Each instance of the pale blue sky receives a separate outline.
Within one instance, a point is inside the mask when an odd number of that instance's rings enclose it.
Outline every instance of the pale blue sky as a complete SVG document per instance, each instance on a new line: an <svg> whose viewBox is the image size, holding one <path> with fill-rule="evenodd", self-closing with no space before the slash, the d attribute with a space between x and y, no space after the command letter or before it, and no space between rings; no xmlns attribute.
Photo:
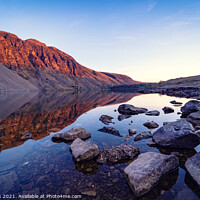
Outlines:
<svg viewBox="0 0 200 200"><path fill-rule="evenodd" d="M54 46L71 55L81 64L87 67L100 71L115 72L130 75L133 79L143 81L156 81L185 76L200 74L200 0L97 0L33 0L0 0L0 30L11 32L23 39L34 38L39 40L45 43L49 46Z"/></svg>

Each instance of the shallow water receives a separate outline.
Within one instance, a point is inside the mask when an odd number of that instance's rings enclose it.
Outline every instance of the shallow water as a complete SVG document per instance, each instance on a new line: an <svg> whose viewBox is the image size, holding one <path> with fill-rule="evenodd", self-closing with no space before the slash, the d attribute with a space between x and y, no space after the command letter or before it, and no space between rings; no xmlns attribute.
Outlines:
<svg viewBox="0 0 200 200"><path fill-rule="evenodd" d="M69 144L63 143L54 143L51 139L54 134L59 132L63 132L74 127L82 127L91 133L92 137L90 139L98 145L100 150L123 143L133 144L139 147L141 152L153 151L168 154L172 153L169 150L160 148L150 147L145 144L149 139L139 141L135 142L133 136L126 143L125 138L128 133L128 128L136 128L138 133L149 130L142 124L148 120L152 120L162 126L163 122L175 121L181 117L177 113L181 107L176 107L169 103L172 99L186 103L189 99L171 97L157 94L147 94L143 95L137 94L103 93L87 93L75 94L61 93L45 95L32 93L25 95L20 95L14 94L1 97L0 122L0 141L1 145L0 162L0 192L2 199L4 194L13 195L14 199L22 195L43 195L48 199L48 194L67 195L82 195L81 199L136 199L128 184L124 175L123 170L127 165L127 163L118 164L116 165L98 164L93 160L88 162L80 163L73 161L71 153L69 149ZM200 199L200 193L194 182L185 171L184 166L185 160L200 150L198 146L195 150L189 151L181 151L184 156L180 161L180 167L175 171L166 177L149 193L140 199L164 199L169 200ZM119 113L115 111L121 103L128 103L151 110L155 109L160 111L160 116L147 116L144 114L134 115L130 118L120 121L118 119ZM115 124L110 125L117 129L123 137L119 137L98 131L101 127L107 126L98 120L103 113L114 117ZM169 114L164 114L162 110L163 106L169 106L174 108L176 112ZM22 141L20 136L28 132L32 133L33 139ZM13 99L17 100L13 104ZM152 129L152 133L157 129Z"/></svg>

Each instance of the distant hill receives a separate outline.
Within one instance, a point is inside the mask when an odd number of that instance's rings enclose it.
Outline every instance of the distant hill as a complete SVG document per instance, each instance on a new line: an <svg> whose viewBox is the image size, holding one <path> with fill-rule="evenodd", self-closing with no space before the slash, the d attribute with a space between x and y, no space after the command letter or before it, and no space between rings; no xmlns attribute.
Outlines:
<svg viewBox="0 0 200 200"><path fill-rule="evenodd" d="M84 88L96 88L114 85L129 84L135 84L140 83L133 80L129 77L124 75L112 73L100 72L95 71L91 69L87 68L76 62L74 58L67 54L54 47L49 47L45 45L45 44L34 39L23 40L19 38L15 35L7 32L0 31L0 63L12 71L15 72L24 79L39 89L45 90L58 89L71 89L76 86Z"/></svg>
<svg viewBox="0 0 200 200"><path fill-rule="evenodd" d="M175 87L180 86L199 86L200 88L200 75L196 75L196 76L183 77L174 79L172 79L165 81L159 83L159 84L161 87L168 86L174 87L177 86Z"/></svg>

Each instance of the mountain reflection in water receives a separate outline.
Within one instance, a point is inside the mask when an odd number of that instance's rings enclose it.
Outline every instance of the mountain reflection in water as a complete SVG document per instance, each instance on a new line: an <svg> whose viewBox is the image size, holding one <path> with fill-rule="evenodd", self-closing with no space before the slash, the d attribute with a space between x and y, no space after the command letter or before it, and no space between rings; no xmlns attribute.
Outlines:
<svg viewBox="0 0 200 200"><path fill-rule="evenodd" d="M15 147L20 145L25 142L21 139L21 136L28 132L32 134L32 139L36 140L41 139L48 135L51 131L52 132L58 131L71 124L81 115L86 112L98 106L102 106L121 103L129 100L139 94L125 94L121 95L120 93L96 93L91 91L89 92L82 92L78 94L64 93L45 94L43 93L7 93L1 96L0 103L0 138L1 150Z"/></svg>

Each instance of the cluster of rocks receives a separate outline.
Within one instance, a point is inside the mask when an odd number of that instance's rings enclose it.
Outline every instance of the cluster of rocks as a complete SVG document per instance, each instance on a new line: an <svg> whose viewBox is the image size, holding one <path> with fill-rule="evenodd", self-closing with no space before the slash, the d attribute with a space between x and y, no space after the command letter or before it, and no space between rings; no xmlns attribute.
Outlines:
<svg viewBox="0 0 200 200"><path fill-rule="evenodd" d="M165 94L169 96L181 97L190 98L194 98L199 99L200 97L200 88L195 86L184 86L180 87L173 87L169 88L171 87L165 88L158 88L150 92L155 93Z"/></svg>
<svg viewBox="0 0 200 200"><path fill-rule="evenodd" d="M103 164L104 163L113 164L130 161L128 166L124 170L125 176L130 186L137 197L145 194L151 190L164 177L175 170L179 165L179 161L178 157L181 157L181 154L174 152L169 155L161 154L163 153L149 152L140 154L140 149L134 145L124 144L107 148L100 151L97 145L91 141L83 141L92 135L83 128L74 128L64 133L60 133L53 136L52 140L73 141L70 147L73 157L78 163L92 160L97 163ZM190 101L181 108L182 116L186 116L186 119L181 119L174 122L166 122L162 127L158 128L159 125L152 121L148 121L142 125L150 129L159 128L152 134L150 131L142 132L134 137L134 141L138 141L144 139L152 138L152 141L148 141L146 144L150 146L178 149L193 149L200 144L200 131L198 133L189 121L194 119L194 117L200 113L200 102L196 101ZM119 106L118 110L120 114L119 121L128 118L132 115L143 113L152 116L159 116L160 112L155 110L149 111L144 108L139 108L128 104L124 104ZM200 185L200 152L187 160L185 164L185 167L192 178ZM98 130L117 136L122 137L119 131L112 127L104 127ZM98 119L107 126L112 122L113 117L107 115L103 115ZM165 114L174 112L174 109L166 106L163 110ZM132 128L128 129L129 135L135 135L138 131ZM172 101L171 104L176 105L182 105L181 102ZM200 117L196 117L195 119L199 121ZM200 130L200 126L195 126L199 129Z"/></svg>

